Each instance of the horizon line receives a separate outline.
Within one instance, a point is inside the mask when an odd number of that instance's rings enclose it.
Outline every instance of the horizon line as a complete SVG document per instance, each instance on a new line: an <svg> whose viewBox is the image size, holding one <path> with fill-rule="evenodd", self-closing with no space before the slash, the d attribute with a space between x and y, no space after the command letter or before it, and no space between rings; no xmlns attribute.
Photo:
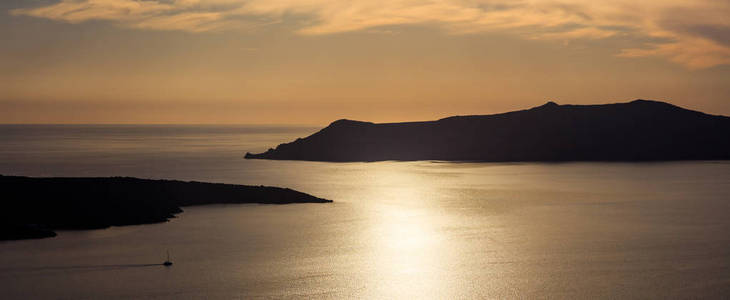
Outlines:
<svg viewBox="0 0 730 300"><path fill-rule="evenodd" d="M322 125L310 124L296 124L274 123L0 123L0 126L9 126L11 125L16 126L20 125L24 126L33 125L50 125L54 126L73 125L97 125L120 126L131 126L144 125L148 126L152 125L159 126L172 126L170 125L179 126L281 126L304 127L314 127Z"/></svg>

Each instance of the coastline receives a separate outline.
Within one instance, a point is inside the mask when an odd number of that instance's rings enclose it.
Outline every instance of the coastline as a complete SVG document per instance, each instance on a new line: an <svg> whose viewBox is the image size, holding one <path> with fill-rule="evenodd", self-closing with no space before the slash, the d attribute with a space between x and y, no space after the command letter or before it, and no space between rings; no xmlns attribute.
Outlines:
<svg viewBox="0 0 730 300"><path fill-rule="evenodd" d="M182 211L181 207L214 204L237 204L248 203L271 204L316 203L330 203L334 201L317 197L287 188L226 184L189 181L140 179L131 177L98 177L94 178L72 177L42 178L0 175L0 187L7 195L3 202L4 209L0 214L3 220L0 224L0 240L11 240L41 238L57 236L53 230L73 230L100 229L115 226L149 224L165 222Z"/></svg>

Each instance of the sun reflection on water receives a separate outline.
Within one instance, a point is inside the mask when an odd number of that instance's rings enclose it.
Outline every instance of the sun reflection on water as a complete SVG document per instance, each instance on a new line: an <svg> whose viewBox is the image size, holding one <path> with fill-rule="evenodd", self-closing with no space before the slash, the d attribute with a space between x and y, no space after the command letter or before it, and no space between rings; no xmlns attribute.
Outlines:
<svg viewBox="0 0 730 300"><path fill-rule="evenodd" d="M440 238L428 221L431 217L422 211L414 210L408 210L395 206L390 206L382 208L373 234L373 265L378 287L374 290L386 295L411 296L423 295L424 291L435 287L438 280L438 261L440 246Z"/></svg>
<svg viewBox="0 0 730 300"><path fill-rule="evenodd" d="M377 286L368 288L372 297L379 298L384 296L397 298L408 297L416 297L423 298L439 289L441 269L443 244L443 235L437 229L441 221L439 215L432 210L427 209L423 204L431 199L434 192L424 180L424 174L407 169L397 169L383 168L369 178L378 189L369 191L374 196L383 199L375 208L371 209L369 235L371 254L369 265L370 282Z"/></svg>

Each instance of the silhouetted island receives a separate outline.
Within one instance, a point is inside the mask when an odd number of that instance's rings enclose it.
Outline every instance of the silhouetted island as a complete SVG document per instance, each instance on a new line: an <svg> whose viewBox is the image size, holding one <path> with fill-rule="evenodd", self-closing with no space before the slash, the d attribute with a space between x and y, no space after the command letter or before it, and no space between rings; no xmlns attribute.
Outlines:
<svg viewBox="0 0 730 300"><path fill-rule="evenodd" d="M142 224L164 222L183 210L179 207L195 205L247 203L276 204L305 203L327 203L331 201L286 188L165 180L153 180L124 177L100 178L37 178L0 175L0 188L2 192L0 215L0 240L52 237L55 229L96 229L114 226Z"/></svg>
<svg viewBox="0 0 730 300"><path fill-rule="evenodd" d="M415 160L480 161L612 161L703 160L730 160L730 118L684 109L665 102L641 100L625 103L594 105L561 105L551 102L531 109L491 115L449 117L435 121L379 124L348 120L338 120L311 136L278 146L260 154L247 153L245 157L251 159L302 160L343 162L348 161Z"/></svg>

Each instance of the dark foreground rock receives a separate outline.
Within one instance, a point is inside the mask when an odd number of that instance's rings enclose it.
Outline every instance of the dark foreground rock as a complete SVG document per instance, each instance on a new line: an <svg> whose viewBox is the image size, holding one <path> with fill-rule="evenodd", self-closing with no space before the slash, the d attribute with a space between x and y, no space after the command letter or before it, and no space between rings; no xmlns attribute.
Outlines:
<svg viewBox="0 0 730 300"><path fill-rule="evenodd" d="M247 153L245 158L256 159L330 161L338 162L355 161L412 160L485 161L646 161L669 160L725 160L730 158L730 118L692 111L659 101L637 100L627 103L596 105L561 105L551 102L531 109L492 115L451 117L435 121L379 124L347 120L338 120L311 136L284 144L260 154Z"/></svg>
<svg viewBox="0 0 730 300"><path fill-rule="evenodd" d="M170 180L152 180L124 177L100 178L35 178L0 175L0 190L2 194L0 201L0 240L53 237L55 229L94 229L112 226L129 225L164 222L181 212L183 206L214 204L255 203L268 204L311 203L326 203L331 201L286 188L178 181Z"/></svg>

